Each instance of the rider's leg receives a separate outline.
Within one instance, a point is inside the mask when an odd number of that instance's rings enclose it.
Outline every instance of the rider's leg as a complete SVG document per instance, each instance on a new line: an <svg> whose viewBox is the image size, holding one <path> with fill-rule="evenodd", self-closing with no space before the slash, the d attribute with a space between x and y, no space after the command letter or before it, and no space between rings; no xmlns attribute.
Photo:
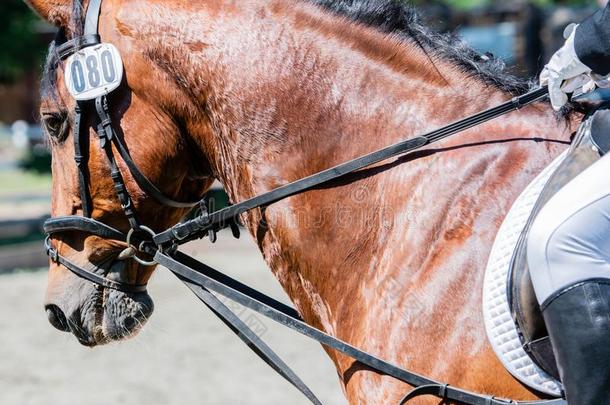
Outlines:
<svg viewBox="0 0 610 405"><path fill-rule="evenodd" d="M532 227L528 242L528 260L533 284L550 336L569 405L587 405L610 404L610 154L607 154L567 184L544 206Z"/></svg>

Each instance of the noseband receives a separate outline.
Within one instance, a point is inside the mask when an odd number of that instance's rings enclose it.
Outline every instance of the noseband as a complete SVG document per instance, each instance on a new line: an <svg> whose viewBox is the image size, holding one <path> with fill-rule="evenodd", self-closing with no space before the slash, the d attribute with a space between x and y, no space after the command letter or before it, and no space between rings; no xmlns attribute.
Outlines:
<svg viewBox="0 0 610 405"><path fill-rule="evenodd" d="M199 203L188 203L178 202L164 195L139 169L133 160L123 139L114 131L106 93L91 100L76 102L74 123L74 157L78 173L78 179L83 216L68 216L51 218L44 223L44 230L47 234L45 246L47 253L53 262L63 265L78 276L104 287L126 292L142 292L146 290L146 285L135 285L113 280L94 271L86 269L61 256L52 244L51 236L70 231L78 231L112 240L127 242L129 257L144 265L154 265L154 262L146 261L137 256L136 252L151 253L150 246L155 232L140 223L135 211L133 201L127 189L123 176L118 167L113 145L127 167L132 177L142 191L151 196L160 204L175 208L191 208ZM92 218L93 206L88 187L88 162L89 128L85 123L85 114L95 114L97 128L96 132L100 147L104 151L119 201L130 226L130 231L126 234ZM59 59L63 60L86 48L98 46L101 44L98 28L102 0L91 0L87 10L83 35L58 45L56 51Z"/></svg>

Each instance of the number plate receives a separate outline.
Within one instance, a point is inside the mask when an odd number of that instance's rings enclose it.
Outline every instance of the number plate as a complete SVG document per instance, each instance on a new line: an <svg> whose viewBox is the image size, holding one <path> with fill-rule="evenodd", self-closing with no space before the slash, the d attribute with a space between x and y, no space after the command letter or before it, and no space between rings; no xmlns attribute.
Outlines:
<svg viewBox="0 0 610 405"><path fill-rule="evenodd" d="M113 45L106 43L85 48L79 51L67 59L65 74L65 80L68 90L76 100L91 100L109 93L117 88L121 83L123 75L123 65L122 60L118 51Z"/></svg>

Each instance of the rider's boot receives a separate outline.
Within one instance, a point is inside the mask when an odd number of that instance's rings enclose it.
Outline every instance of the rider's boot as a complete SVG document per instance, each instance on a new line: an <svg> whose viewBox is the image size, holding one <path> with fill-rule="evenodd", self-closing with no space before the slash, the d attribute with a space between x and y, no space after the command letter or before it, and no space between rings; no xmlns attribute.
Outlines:
<svg viewBox="0 0 610 405"><path fill-rule="evenodd" d="M573 405L595 405L610 404L610 279L595 279L577 283L558 291L543 303L542 308L544 318L552 344L568 404Z"/></svg>

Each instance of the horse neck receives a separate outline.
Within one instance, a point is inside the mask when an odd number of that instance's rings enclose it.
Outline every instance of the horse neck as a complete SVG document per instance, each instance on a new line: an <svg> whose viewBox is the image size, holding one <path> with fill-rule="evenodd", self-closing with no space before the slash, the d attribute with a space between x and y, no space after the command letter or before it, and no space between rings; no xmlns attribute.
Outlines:
<svg viewBox="0 0 610 405"><path fill-rule="evenodd" d="M268 3L244 2L240 10L228 10L223 21L197 33L183 33L174 43L166 37L163 45L173 49L169 55L189 55L187 62L172 61L176 74L194 85L188 93L200 114L190 126L218 179L223 183L232 201L240 201L403 139L409 138L506 100L510 96L464 73L447 61L435 59L434 63L413 43L391 39L378 32L327 15L306 4L278 1ZM406 162L395 161L360 174L330 188L304 193L247 215L243 218L277 277L307 319L327 329L334 329L333 316L342 304L336 284L346 291L362 288L361 274L375 266L389 276L393 266L372 261L372 256L383 252L379 245L384 227L380 207L387 211L391 224L405 217L405 204L422 208L429 202L445 207L460 194L473 193L462 186L465 181L481 182L494 176L496 187L506 187L498 210L500 215L532 176L557 154L562 146L551 142L534 143L531 138L567 140L570 128L556 119L546 106L537 105L466 132L442 144L448 150ZM441 237L450 207L430 220L430 227ZM507 159L514 164L503 174L485 172L485 168ZM455 177L455 188L435 189L435 176ZM197 19L213 20L212 11L206 10ZM339 223L342 208L346 210L348 225ZM421 240L432 239L431 230L422 230ZM187 21L180 25L194 31L196 25Z"/></svg>

